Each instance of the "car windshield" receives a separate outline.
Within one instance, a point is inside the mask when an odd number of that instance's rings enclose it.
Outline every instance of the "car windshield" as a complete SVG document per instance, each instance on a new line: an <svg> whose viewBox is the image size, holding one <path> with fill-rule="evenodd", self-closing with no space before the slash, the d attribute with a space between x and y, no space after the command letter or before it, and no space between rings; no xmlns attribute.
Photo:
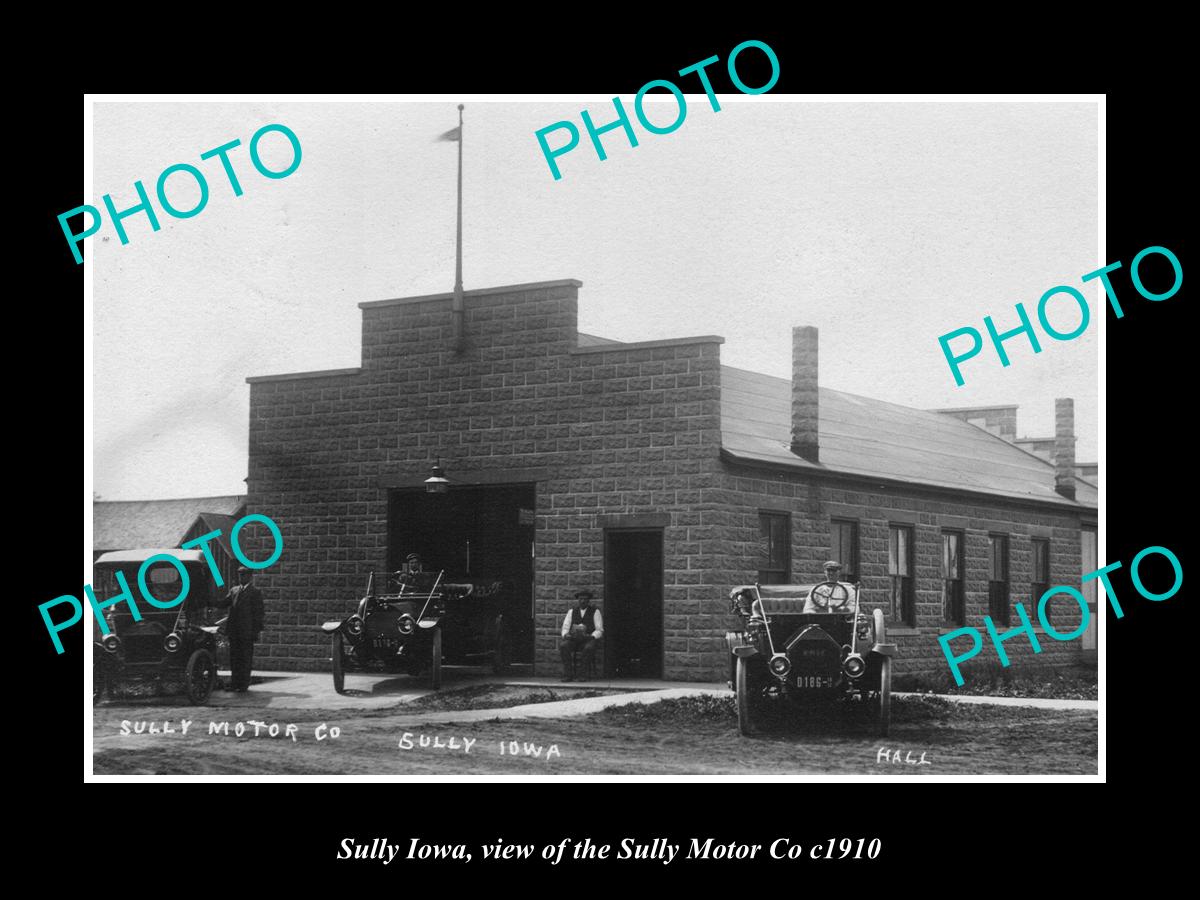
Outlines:
<svg viewBox="0 0 1200 900"><path fill-rule="evenodd" d="M142 595L137 582L139 564L130 564L114 567L97 567L94 589L98 600L102 602L118 596L122 590L116 578L116 572L121 571L143 619L174 618L180 613L178 605L163 610L148 603ZM189 581L188 595L184 602L187 615L200 624L206 607L212 602L212 585L209 575L204 569L186 565ZM179 595L181 585L178 571L169 562L151 566L146 575L146 585L151 594L161 602L169 602ZM133 619L127 603L121 603L111 608L119 621L127 622Z"/></svg>

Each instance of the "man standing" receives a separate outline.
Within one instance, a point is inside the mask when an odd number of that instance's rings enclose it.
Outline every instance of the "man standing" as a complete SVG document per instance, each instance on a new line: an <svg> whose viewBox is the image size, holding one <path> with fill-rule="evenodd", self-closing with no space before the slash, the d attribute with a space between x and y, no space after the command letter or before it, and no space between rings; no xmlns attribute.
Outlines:
<svg viewBox="0 0 1200 900"><path fill-rule="evenodd" d="M230 689L237 692L246 692L250 686L253 657L253 645L258 640L264 624L264 611L262 593L253 583L253 572L244 566L238 569L239 584L231 589L225 600L216 602L218 608L229 608L225 627L230 646L231 674Z"/></svg>
<svg viewBox="0 0 1200 900"><path fill-rule="evenodd" d="M582 675L576 676L574 670L574 658L577 650L584 664L583 671L590 669L599 641L603 635L603 619L600 610L592 606L590 602L594 596L590 591L582 590L573 594L578 604L569 610L564 619L561 631L560 654L563 666L563 681L584 680Z"/></svg>

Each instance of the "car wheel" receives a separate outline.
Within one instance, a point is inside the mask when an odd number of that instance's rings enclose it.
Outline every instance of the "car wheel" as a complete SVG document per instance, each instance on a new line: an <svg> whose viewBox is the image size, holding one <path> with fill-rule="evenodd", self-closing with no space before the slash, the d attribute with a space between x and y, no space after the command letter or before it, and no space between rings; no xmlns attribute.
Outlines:
<svg viewBox="0 0 1200 900"><path fill-rule="evenodd" d="M756 714L760 705L760 686L754 676L749 670L749 662L744 658L737 657L735 682L736 686L738 719L739 729L742 735L751 736L757 732Z"/></svg>
<svg viewBox="0 0 1200 900"><path fill-rule="evenodd" d="M440 690L442 678L441 673L442 651L442 630L440 626L434 626L434 633L432 641L432 654L430 683L433 690Z"/></svg>
<svg viewBox="0 0 1200 900"><path fill-rule="evenodd" d="M879 724L880 736L888 737L890 726L891 684L891 667L892 661L890 657L883 657L881 665L879 699Z"/></svg>
<svg viewBox="0 0 1200 900"><path fill-rule="evenodd" d="M886 625L884 613L882 609L876 608L873 612L874 641L881 644L887 642L886 633Z"/></svg>
<svg viewBox="0 0 1200 900"><path fill-rule="evenodd" d="M333 682L335 690L338 694L344 693L344 658L343 637L340 631L333 632L331 643L331 657Z"/></svg>
<svg viewBox="0 0 1200 900"><path fill-rule="evenodd" d="M186 666L187 688L187 697L192 704L202 704L206 702L212 690L216 676L216 665L212 655L207 649L197 649L191 655Z"/></svg>

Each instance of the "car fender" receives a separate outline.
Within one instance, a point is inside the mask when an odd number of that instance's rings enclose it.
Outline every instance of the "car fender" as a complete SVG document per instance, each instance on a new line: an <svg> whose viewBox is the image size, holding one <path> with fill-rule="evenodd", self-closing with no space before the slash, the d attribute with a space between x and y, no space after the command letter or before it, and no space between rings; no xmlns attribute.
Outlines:
<svg viewBox="0 0 1200 900"><path fill-rule="evenodd" d="M345 620L335 620L333 621L326 621L320 626L322 631L327 634L331 634L342 629L345 623Z"/></svg>
<svg viewBox="0 0 1200 900"><path fill-rule="evenodd" d="M895 644L887 643L875 643L872 647L870 652L882 656L889 657L893 657L897 656L897 649Z"/></svg>
<svg viewBox="0 0 1200 900"><path fill-rule="evenodd" d="M760 654L757 648L752 645L744 645L733 648L733 653L736 657L744 659L752 658Z"/></svg>

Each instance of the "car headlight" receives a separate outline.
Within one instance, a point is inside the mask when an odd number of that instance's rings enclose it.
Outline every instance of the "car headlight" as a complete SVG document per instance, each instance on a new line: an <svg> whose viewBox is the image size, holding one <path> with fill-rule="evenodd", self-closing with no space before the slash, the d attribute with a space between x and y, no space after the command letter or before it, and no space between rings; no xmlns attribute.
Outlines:
<svg viewBox="0 0 1200 900"><path fill-rule="evenodd" d="M364 623L361 617L356 614L347 619L346 630L349 635L356 637L362 633L364 628Z"/></svg>
<svg viewBox="0 0 1200 900"><path fill-rule="evenodd" d="M780 678L785 678L791 669L791 663L786 654L780 653L775 653L768 662L768 669L776 676Z"/></svg>
<svg viewBox="0 0 1200 900"><path fill-rule="evenodd" d="M406 635L412 634L416 627L416 620L410 615L406 613L399 617L397 621L397 628L401 635Z"/></svg>
<svg viewBox="0 0 1200 900"><path fill-rule="evenodd" d="M107 652L112 653L116 653L120 647L120 640L118 636L114 634L109 634L103 638L102 645Z"/></svg>
<svg viewBox="0 0 1200 900"><path fill-rule="evenodd" d="M163 647L167 652L172 653L178 652L182 645L182 639L179 634L172 632L165 636L163 643Z"/></svg>
<svg viewBox="0 0 1200 900"><path fill-rule="evenodd" d="M849 678L854 679L860 678L864 673L866 669L866 665L865 661L861 655L857 653L851 653L842 662L844 672Z"/></svg>

